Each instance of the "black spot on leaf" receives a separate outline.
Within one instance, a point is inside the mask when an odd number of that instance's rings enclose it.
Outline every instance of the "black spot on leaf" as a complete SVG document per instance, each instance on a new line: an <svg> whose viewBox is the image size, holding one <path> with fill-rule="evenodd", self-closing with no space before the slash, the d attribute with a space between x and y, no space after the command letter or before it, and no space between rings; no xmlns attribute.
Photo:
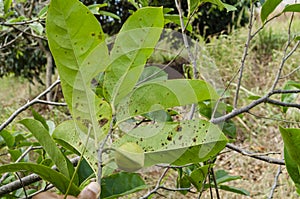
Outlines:
<svg viewBox="0 0 300 199"><path fill-rule="evenodd" d="M108 122L108 119L106 118L104 118L98 121L98 122L101 128L102 127Z"/></svg>
<svg viewBox="0 0 300 199"><path fill-rule="evenodd" d="M182 131L182 127L179 125L177 125L175 130L178 132Z"/></svg>

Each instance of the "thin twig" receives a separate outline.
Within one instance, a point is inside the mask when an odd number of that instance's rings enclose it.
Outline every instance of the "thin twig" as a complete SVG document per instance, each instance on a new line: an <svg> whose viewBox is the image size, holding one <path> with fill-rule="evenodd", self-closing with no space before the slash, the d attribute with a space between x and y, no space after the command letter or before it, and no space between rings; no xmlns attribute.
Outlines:
<svg viewBox="0 0 300 199"><path fill-rule="evenodd" d="M236 91L233 104L234 109L238 108L237 107L239 97L239 93L244 70L246 58L247 58L250 44L250 42L252 39L253 38L251 34L252 32L253 22L254 10L254 6L252 3L251 8L251 10L249 22L248 29L248 35L247 40L245 44L244 51L242 56L240 69L239 72L239 76L237 84Z"/></svg>
<svg viewBox="0 0 300 199"><path fill-rule="evenodd" d="M281 76L282 71L285 63L288 58L295 52L298 47L300 43L299 40L296 44L292 50L288 53L287 52L288 49L290 45L293 40L291 36L291 30L292 24L294 17L294 13L293 13L289 23L288 32L288 41L284 49L284 55L281 61L280 66L278 70L273 84L271 88L271 91L275 90L276 87Z"/></svg>
<svg viewBox="0 0 300 199"><path fill-rule="evenodd" d="M210 194L210 198L213 199L212 185L210 173L209 173L208 177L209 185Z"/></svg>
<svg viewBox="0 0 300 199"><path fill-rule="evenodd" d="M275 118L268 117L262 116L257 115L249 111L248 112L249 114L255 117L260 119L264 119L276 121L287 123L289 123L300 124L300 122L287 120Z"/></svg>
<svg viewBox="0 0 300 199"><path fill-rule="evenodd" d="M213 167L211 169L211 175L213 179L214 184L217 197L217 199L220 199L219 190L218 191L218 186L215 175Z"/></svg>
<svg viewBox="0 0 300 199"><path fill-rule="evenodd" d="M11 45L19 39L23 34L23 32L20 32L16 37L8 42L4 41L6 42L4 44L0 46L0 50L1 49L5 48Z"/></svg>
<svg viewBox="0 0 300 199"><path fill-rule="evenodd" d="M171 168L166 168L162 174L157 182L155 187L145 195L139 198L142 199L146 199L150 196L155 193L157 193L158 189L162 188L161 187L160 185L163 179L169 170Z"/></svg>
<svg viewBox="0 0 300 199"><path fill-rule="evenodd" d="M159 189L163 189L169 191L187 191L193 193L195 192L192 192L190 187L188 188L170 188L162 186L160 186Z"/></svg>
<svg viewBox="0 0 300 199"><path fill-rule="evenodd" d="M79 162L78 160L77 167L75 169L71 178L63 199L67 199L67 196L70 190L76 176L77 176L79 168L84 156L83 156L85 152L88 145L88 144L90 137L91 130L91 126L89 124L88 132L84 145L84 147L80 155Z"/></svg>
<svg viewBox="0 0 300 199"><path fill-rule="evenodd" d="M280 174L282 173L281 170L281 165L279 165L277 171L277 172L274 178L274 182L271 189L270 193L268 197L268 199L272 199L275 192L275 190L278 186L278 182Z"/></svg>
<svg viewBox="0 0 300 199"><path fill-rule="evenodd" d="M300 109L300 104L292 103L288 103L275 100L271 99L268 98L266 101L266 102L271 104L276 105L283 107L291 107Z"/></svg>
<svg viewBox="0 0 300 199"><path fill-rule="evenodd" d="M27 191L26 193L25 185L24 185L22 180L19 174L16 172L15 174L17 177L22 186L23 191L26 199L28 198Z"/></svg>
<svg viewBox="0 0 300 199"><path fill-rule="evenodd" d="M42 100L36 100L36 103L44 104L48 105L61 106L67 106L67 103L63 103L50 101Z"/></svg>
<svg viewBox="0 0 300 199"><path fill-rule="evenodd" d="M144 79L136 84L136 86L138 86L143 83L149 80L153 77L154 77L158 74L163 71L173 63L176 59L182 52L184 48L182 48L176 55L176 56L165 65L159 70L156 72L155 72ZM152 64L155 65L159 65L157 64Z"/></svg>
<svg viewBox="0 0 300 199"><path fill-rule="evenodd" d="M289 94L296 93L300 93L300 89L290 90L282 90L278 89L280 90L275 90L271 93L276 94Z"/></svg>
<svg viewBox="0 0 300 199"><path fill-rule="evenodd" d="M258 99L253 101L249 104L239 109L235 109L231 112L225 115L221 116L217 118L213 118L209 121L215 124L218 124L233 118L240 114L248 112L250 110L260 104L270 101L270 97L275 94L292 93L299 93L299 90L291 90L287 91L281 90L273 90L275 91L271 91L265 95ZM284 103L288 105L290 104L286 103Z"/></svg>
<svg viewBox="0 0 300 199"><path fill-rule="evenodd" d="M285 75L280 77L279 79L284 79L292 75L300 69L300 66L299 66L293 70L289 73Z"/></svg>
<svg viewBox="0 0 300 199"><path fill-rule="evenodd" d="M41 21L41 19L39 18L35 19L29 20L28 21L16 22L12 23L2 22L0 24L2 26L11 26L9 27L13 26L22 25L30 24L32 23Z"/></svg>
<svg viewBox="0 0 300 199"><path fill-rule="evenodd" d="M280 160L272 158L265 156L257 155L252 155L255 154L255 153L242 149L230 143L228 143L227 142L226 147L231 149L243 155L250 157L267 162L272 164L285 165L285 162L282 160Z"/></svg>
<svg viewBox="0 0 300 199"><path fill-rule="evenodd" d="M187 36L185 32L185 27L186 27L184 23L184 16L182 12L181 5L181 1L179 0L175 0L175 4L177 8L179 14L181 30L182 32L182 36L185 47L188 53L189 60L192 64L193 72L193 79L197 79L198 78L197 63L196 59L192 52L191 53L191 48L189 44ZM194 116L194 115L196 108L196 104L192 104L191 107L191 109L188 115L188 120L191 120Z"/></svg>
<svg viewBox="0 0 300 199"><path fill-rule="evenodd" d="M116 115L113 115L111 120L108 134L106 136L100 144L99 146L98 153L98 179L97 179L100 186L101 186L102 170L103 165L103 161L102 156L105 149L104 148L106 143L108 139L112 134L114 129L113 124L114 126L115 116Z"/></svg>
<svg viewBox="0 0 300 199"><path fill-rule="evenodd" d="M58 79L49 87L32 100L27 102L26 104L22 106L13 113L5 122L1 124L0 128L0 132L1 131L13 121L20 113L24 111L31 106L39 102L40 98L49 92L57 85L60 83L60 80Z"/></svg>

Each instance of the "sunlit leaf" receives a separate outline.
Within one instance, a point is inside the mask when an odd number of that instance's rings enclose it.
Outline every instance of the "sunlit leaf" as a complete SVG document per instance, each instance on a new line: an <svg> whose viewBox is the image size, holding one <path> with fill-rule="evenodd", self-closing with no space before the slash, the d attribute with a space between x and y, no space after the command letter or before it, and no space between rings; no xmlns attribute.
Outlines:
<svg viewBox="0 0 300 199"><path fill-rule="evenodd" d="M159 39L164 23L163 12L162 8L149 7L147 8L141 8L128 18L129 19L125 22L116 38L110 57L111 61L105 73L104 82L104 86L105 90L104 94L105 98L115 106L133 89L143 71L145 63L152 53Z"/></svg>
<svg viewBox="0 0 300 199"><path fill-rule="evenodd" d="M210 85L203 81L199 80L193 80L177 79L175 80L171 80L156 82L146 83L142 85L136 89L126 98L121 102L117 109L117 120L120 121L131 118L131 117L142 114L159 110L164 110L168 108L196 103L204 100L213 99L219 98L214 89Z"/></svg>
<svg viewBox="0 0 300 199"><path fill-rule="evenodd" d="M213 157L223 149L228 141L224 134L220 130L217 126L206 121L202 120L193 120L189 121L185 121L178 123L177 122L171 123L161 123L138 127L130 131L115 143L117 147L127 142L132 142L141 146L145 152L145 166L149 166L160 163L164 163L178 165L185 165L185 164L201 162Z"/></svg>
<svg viewBox="0 0 300 199"><path fill-rule="evenodd" d="M276 8L282 1L283 0L266 0L262 6L261 13L261 21L264 22L266 21L268 17Z"/></svg>
<svg viewBox="0 0 300 199"><path fill-rule="evenodd" d="M292 5L288 5L284 8L283 12L300 12L300 4L290 4Z"/></svg>
<svg viewBox="0 0 300 199"><path fill-rule="evenodd" d="M97 141L103 138L105 133L99 124L101 108L104 102L92 91L91 84L93 78L99 73L104 71L109 61L108 50L104 41L105 36L98 21L90 11L80 2L76 0L65 0L67 1L52 0L48 11L46 27L49 44L52 53L60 75L62 88L64 95L66 101L74 119L78 123L77 128L84 126L91 127L91 135L95 140L94 145L97 145ZM88 134L83 129L78 129L79 133ZM105 116L106 122L109 123L110 118Z"/></svg>

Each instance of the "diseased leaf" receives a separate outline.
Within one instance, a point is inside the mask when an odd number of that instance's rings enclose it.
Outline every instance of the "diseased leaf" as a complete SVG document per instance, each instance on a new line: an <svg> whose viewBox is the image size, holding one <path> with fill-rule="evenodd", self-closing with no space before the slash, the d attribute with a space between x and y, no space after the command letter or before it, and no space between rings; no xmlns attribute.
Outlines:
<svg viewBox="0 0 300 199"><path fill-rule="evenodd" d="M145 152L145 161L144 166L149 166L160 163L164 163L176 165L182 165L201 162L213 157L223 149L228 141L227 139L217 126L206 121L197 119L198 120L185 121L178 123L179 122L167 123L161 123L138 127L128 132L120 139L116 141L115 146L119 146L127 142L132 142L138 144Z"/></svg>
<svg viewBox="0 0 300 199"><path fill-rule="evenodd" d="M66 176L67 178L71 178L72 174L73 173L69 171L68 166L68 162L69 160L64 156L60 150L56 145L56 144L45 127L38 121L33 119L24 119L19 122L22 124L31 132L41 145L46 152L48 153L51 158L55 163L60 172Z"/></svg>
<svg viewBox="0 0 300 199"><path fill-rule="evenodd" d="M204 100L213 99L219 98L214 89L210 85L203 81L199 80L195 80L175 79L176 80L171 80L156 82L146 83L140 86L133 91L128 97L123 100L117 108L117 121L122 121L138 115L159 110L164 110L168 108L196 103Z"/></svg>
<svg viewBox="0 0 300 199"><path fill-rule="evenodd" d="M266 0L262 6L261 11L261 21L264 22L266 21L268 17L276 8L282 1L283 0Z"/></svg>
<svg viewBox="0 0 300 199"><path fill-rule="evenodd" d="M116 38L110 57L111 61L106 71L104 79L104 86L105 90L104 95L107 101L111 102L115 106L133 89L143 71L145 63L152 53L160 37L164 23L163 12L162 6L159 8L149 7L147 8L141 8L128 18L129 19L125 22Z"/></svg>
<svg viewBox="0 0 300 199"><path fill-rule="evenodd" d="M92 79L99 73L104 71L107 66L109 61L108 50L105 41L105 37L101 27L98 21L89 10L80 2L76 0L65 0L67 1L52 0L48 11L46 27L49 45L59 72L64 97L75 121L78 132L86 134L89 128L91 128L91 135L95 140L94 145L104 137L105 133L99 122L102 118L99 116L103 102L92 90L91 85ZM109 124L110 118L105 115L105 118ZM84 128L83 126L89 127Z"/></svg>
<svg viewBox="0 0 300 199"><path fill-rule="evenodd" d="M67 177L56 171L50 168L43 165L38 165L30 163L25 163L21 162L23 163L14 163L0 166L0 174L8 172L27 171L35 173L45 180L49 182L59 189L62 193L66 193L68 187L70 183L70 181ZM78 187L72 183L72 184L68 193L68 194L76 196L80 193L80 191Z"/></svg>
<svg viewBox="0 0 300 199"><path fill-rule="evenodd" d="M105 69L105 63L103 64L104 59L90 59L94 61L89 66L86 60L93 51L95 49L99 50L99 53L93 53L95 58L95 56L103 56L103 58L108 57L104 46L95 48L104 41L104 34L97 20L89 10L83 4L76 0L68 0L64 1L56 0L52 0L48 12L46 26L48 40L51 51L53 55L61 78L61 82L65 99L71 111L72 109L72 102L74 82L75 82L79 75L78 74L83 73L89 79L85 79L86 82L90 81L90 74L95 75L99 72ZM84 61L86 65L83 65Z"/></svg>
<svg viewBox="0 0 300 199"><path fill-rule="evenodd" d="M130 194L144 189L148 188L145 184L142 178L141 178L139 174L133 173L119 172L103 178L102 180L101 187L101 194L100 198L111 199Z"/></svg>

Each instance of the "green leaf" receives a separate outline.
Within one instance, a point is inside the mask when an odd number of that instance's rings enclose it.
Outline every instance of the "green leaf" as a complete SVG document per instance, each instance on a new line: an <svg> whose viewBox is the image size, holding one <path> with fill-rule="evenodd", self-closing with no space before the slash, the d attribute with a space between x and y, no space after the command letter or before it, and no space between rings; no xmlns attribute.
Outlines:
<svg viewBox="0 0 300 199"><path fill-rule="evenodd" d="M39 121L44 127L47 131L49 131L49 127L45 119L37 112L33 109L31 111L33 116L35 120Z"/></svg>
<svg viewBox="0 0 300 199"><path fill-rule="evenodd" d="M49 6L47 5L45 5L39 12L37 16L38 17L40 18L45 17L48 11Z"/></svg>
<svg viewBox="0 0 300 199"><path fill-rule="evenodd" d="M135 2L135 0L128 0L128 2L129 2L138 10L140 8L138 4L138 3Z"/></svg>
<svg viewBox="0 0 300 199"><path fill-rule="evenodd" d="M98 169L97 150L98 146L95 144L95 140L89 137L89 141L87 146L84 146L84 144L87 139L87 135L82 133L80 135L80 132L76 130L76 126L74 121L73 120L69 120L64 122L57 126L53 133L53 138L58 142L64 147L76 153L82 153L84 150L84 157L90 166L93 170L93 171L96 175Z"/></svg>
<svg viewBox="0 0 300 199"><path fill-rule="evenodd" d="M41 145L46 152L48 153L51 158L55 163L57 167L66 177L70 178L73 174L69 172L68 167L68 161L57 146L56 144L49 134L49 132L45 128L39 121L32 119L24 119L19 122L22 124L32 133Z"/></svg>
<svg viewBox="0 0 300 199"><path fill-rule="evenodd" d="M283 12L300 12L300 4L290 4L292 5L288 5L284 8Z"/></svg>
<svg viewBox="0 0 300 199"><path fill-rule="evenodd" d="M101 4L93 4L86 7L91 11L91 13L95 15L99 14L99 9L105 7L109 6L106 4L108 3L105 3Z"/></svg>
<svg viewBox="0 0 300 199"><path fill-rule="evenodd" d="M241 177L239 176L234 176L228 175L228 173L226 171L222 170L217 170L215 176L216 174L216 180L218 185L223 183L239 179L241 179Z"/></svg>
<svg viewBox="0 0 300 199"><path fill-rule="evenodd" d="M220 0L200 0L205 3L206 2L207 2L217 5L220 10L223 10L224 8L228 11L227 12L236 10L237 8L231 5L224 3Z"/></svg>
<svg viewBox="0 0 300 199"><path fill-rule="evenodd" d="M219 188L220 189L228 191L239 194L247 196L251 196L250 195L249 191L248 191L244 189L230 186L226 185L220 185Z"/></svg>
<svg viewBox="0 0 300 199"><path fill-rule="evenodd" d="M29 26L35 33L39 35L43 35L44 28L41 23L37 22L32 22L34 23L30 23Z"/></svg>
<svg viewBox="0 0 300 199"><path fill-rule="evenodd" d="M128 97L123 100L117 108L117 121L122 121L138 115L159 110L164 110L168 108L196 103L204 100L213 99L217 99L218 96L212 86L205 82L200 80L194 80L177 79L173 80L170 80L158 82L147 83L143 84L134 90Z"/></svg>
<svg viewBox="0 0 300 199"><path fill-rule="evenodd" d="M284 149L284 157L286 168L288 172L289 176L290 176L294 183L300 185L300 177L299 166L291 157L286 148L285 146Z"/></svg>
<svg viewBox="0 0 300 199"><path fill-rule="evenodd" d="M118 20L121 20L121 18L117 15L113 13L105 11L100 10L99 13L101 15L109 16L110 17L114 18Z"/></svg>
<svg viewBox="0 0 300 199"><path fill-rule="evenodd" d="M122 27L116 39L110 56L111 62L105 73L104 82L105 93L104 94L105 98L115 106L133 89L143 71L145 63L152 53L160 37L162 31L164 18L163 17L163 11L162 7L158 8L152 7L141 8L128 18L128 19Z"/></svg>
<svg viewBox="0 0 300 199"><path fill-rule="evenodd" d="M262 7L261 12L261 21L264 22L266 21L268 17L276 8L282 1L283 0L266 0Z"/></svg>
<svg viewBox="0 0 300 199"><path fill-rule="evenodd" d="M283 139L284 145L287 153L288 153L290 158L299 166L300 166L300 152L299 154L300 148L300 129L296 129L286 128L279 127L280 132Z"/></svg>
<svg viewBox="0 0 300 199"><path fill-rule="evenodd" d="M120 172L109 176L102 179L101 188L101 194L100 198L104 198L109 199L118 198L118 197L127 195L147 188L143 180L140 176L139 174L133 173Z"/></svg>
<svg viewBox="0 0 300 199"><path fill-rule="evenodd" d="M237 10L237 8L236 7L229 4L223 3L224 6L227 11L227 12L231 12Z"/></svg>
<svg viewBox="0 0 300 199"><path fill-rule="evenodd" d="M158 67L154 66L148 66L150 67L145 67L138 81L138 85L139 84L143 82L151 82L167 80L168 78L168 74L163 70Z"/></svg>
<svg viewBox="0 0 300 199"><path fill-rule="evenodd" d="M30 163L11 163L13 164L9 164L0 166L0 173L23 171L25 171L24 170L38 174L40 177L54 185L57 188L63 193L65 193L67 189L70 182L70 180L60 173L50 168L43 165L38 165ZM79 188L76 185L72 184L68 193L71 195L77 196L80 192Z"/></svg>
<svg viewBox="0 0 300 199"><path fill-rule="evenodd" d="M9 149L8 152L10 153L11 159L15 162L22 154L21 150L19 149Z"/></svg>
<svg viewBox="0 0 300 199"><path fill-rule="evenodd" d="M286 103L290 103L294 102L297 98L298 97L298 93L290 93L286 94L282 94L281 97L281 101ZM300 83L293 81L289 81L287 82L286 82L283 88L283 90L291 90L295 88L300 88ZM286 113L288 109L288 107L282 107L283 112Z"/></svg>
<svg viewBox="0 0 300 199"><path fill-rule="evenodd" d="M100 140L104 137L104 133L98 124L99 116L103 102L91 89L91 83L93 78L99 73L104 71L107 66L109 59L108 52L103 31L98 21L89 10L80 2L76 0L68 0L64 1L56 0L52 0L48 12L46 26L47 34L50 48L53 55L60 75L62 88L64 95L66 101L74 119L78 123L77 127L84 125L92 127L92 135L96 140ZM79 132L87 134L88 133L78 129Z"/></svg>
<svg viewBox="0 0 300 199"><path fill-rule="evenodd" d="M4 13L7 13L9 10L11 6L12 2L12 0L4 0Z"/></svg>
<svg viewBox="0 0 300 199"><path fill-rule="evenodd" d="M178 176L177 181L176 187L179 188L189 188L191 187L191 183L188 176L185 174L181 175L183 176ZM183 190L179 191L181 194L186 195L188 192L188 190Z"/></svg>
<svg viewBox="0 0 300 199"><path fill-rule="evenodd" d="M178 165L182 165L201 162L209 159L213 157L223 149L228 141L224 134L220 130L217 126L206 121L197 119L197 120L169 123L161 123L138 127L128 132L120 139L114 143L115 146L119 146L130 141L137 144L145 151L145 161L144 165L145 167L160 163L164 163Z"/></svg>
<svg viewBox="0 0 300 199"><path fill-rule="evenodd" d="M163 23L167 24L171 22L176 24L180 26L181 26L181 24L180 20L179 15L173 14L165 14L164 17L165 18L165 22ZM193 29L192 25L190 24L189 23L186 27L186 31L187 30L192 33ZM184 21L185 23L183 24L187 24L189 20L188 19L187 17L184 17Z"/></svg>
<svg viewBox="0 0 300 199"><path fill-rule="evenodd" d="M197 0L187 0L188 6L188 17L190 17L193 12L197 9L198 9L199 5L200 7L201 1Z"/></svg>
<svg viewBox="0 0 300 199"><path fill-rule="evenodd" d="M191 183L195 186L198 191L201 191L203 186L203 182L204 183L208 173L208 169L210 168L210 165L205 165L205 166L198 168L191 173L189 178L190 178Z"/></svg>
<svg viewBox="0 0 300 199"><path fill-rule="evenodd" d="M10 132L6 130L2 130L1 132L0 130L0 135L4 140L6 144L9 148L12 148L14 146L15 142L15 138Z"/></svg>

